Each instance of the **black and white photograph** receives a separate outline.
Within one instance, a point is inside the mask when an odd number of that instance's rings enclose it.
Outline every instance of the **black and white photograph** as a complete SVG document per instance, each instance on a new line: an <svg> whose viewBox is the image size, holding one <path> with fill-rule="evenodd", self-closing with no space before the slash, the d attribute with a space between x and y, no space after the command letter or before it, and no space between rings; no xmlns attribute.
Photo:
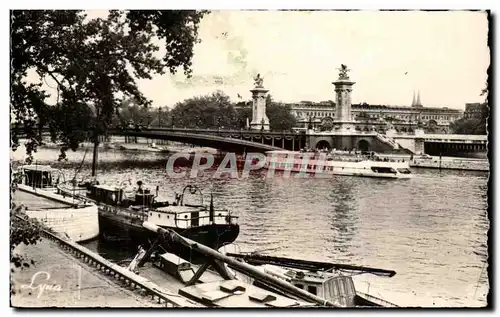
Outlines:
<svg viewBox="0 0 500 317"><path fill-rule="evenodd" d="M9 172L10 238L10 308L17 310L25 308L237 308L326 309L484 308L492 308L492 155L492 33L494 14L489 10L328 10L114 9L10 9Z"/></svg>

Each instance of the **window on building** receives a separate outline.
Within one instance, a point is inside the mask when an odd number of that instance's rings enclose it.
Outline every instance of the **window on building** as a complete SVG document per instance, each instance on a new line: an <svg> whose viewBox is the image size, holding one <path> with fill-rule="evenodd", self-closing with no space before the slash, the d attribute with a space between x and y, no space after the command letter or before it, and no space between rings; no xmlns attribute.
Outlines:
<svg viewBox="0 0 500 317"><path fill-rule="evenodd" d="M314 294L312 295L317 295L317 287L315 286L308 286L307 289L308 292Z"/></svg>

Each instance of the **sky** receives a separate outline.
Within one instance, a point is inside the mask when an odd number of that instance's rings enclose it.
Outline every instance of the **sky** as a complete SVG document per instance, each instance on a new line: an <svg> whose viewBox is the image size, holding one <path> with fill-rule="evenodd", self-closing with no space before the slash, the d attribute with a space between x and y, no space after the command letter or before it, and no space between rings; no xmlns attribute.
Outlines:
<svg viewBox="0 0 500 317"><path fill-rule="evenodd" d="M140 88L155 106L171 106L184 99L221 90L230 96L232 100L238 101L238 93L245 101L250 99L254 76L259 72L264 79L264 85L275 100L287 102L335 100L332 82L337 79L339 66L344 63L351 69L349 76L355 83L352 94L352 103L360 103L411 106L414 91L420 91L421 100L424 106L464 109L465 103L482 101L481 91L485 86L490 57L487 41L488 23L486 14L479 12L448 11L438 12L401 11L397 12L357 11L214 11L201 20L199 34L202 43L195 45L193 64L193 77L187 80L181 68L176 75L168 74L140 81ZM89 16L101 16L105 11L91 11Z"/></svg>

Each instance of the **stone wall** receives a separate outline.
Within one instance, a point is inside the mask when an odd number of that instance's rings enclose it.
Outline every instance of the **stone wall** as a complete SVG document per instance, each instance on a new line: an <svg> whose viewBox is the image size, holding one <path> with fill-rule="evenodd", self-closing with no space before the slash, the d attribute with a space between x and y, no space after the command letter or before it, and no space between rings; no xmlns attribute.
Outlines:
<svg viewBox="0 0 500 317"><path fill-rule="evenodd" d="M416 158L410 162L410 167L418 167L427 168L464 170L483 171L489 171L489 164L488 160L481 160L461 159L457 158L451 159L449 158L440 160L439 158L434 157L431 159L424 159Z"/></svg>

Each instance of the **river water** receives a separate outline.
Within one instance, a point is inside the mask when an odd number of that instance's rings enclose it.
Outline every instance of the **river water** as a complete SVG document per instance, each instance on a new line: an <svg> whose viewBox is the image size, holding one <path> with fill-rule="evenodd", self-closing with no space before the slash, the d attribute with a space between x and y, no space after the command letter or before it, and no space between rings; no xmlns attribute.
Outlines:
<svg viewBox="0 0 500 317"><path fill-rule="evenodd" d="M448 307L467 306L485 306L489 287L487 268L487 232L489 228L487 213L487 191L488 173L479 172L412 169L414 178L406 180L394 180L341 176L325 179L267 178L264 172L257 172L242 180L232 179L228 176L219 179L213 178L214 170L201 172L196 179L182 178L173 180L167 176L165 166L168 158L164 154L148 152L122 152L111 150L100 152L98 176L101 182L112 183L130 179L143 181L152 188L160 185L160 197L173 200L174 192L180 192L186 184L197 184L206 194L213 192L215 206L228 208L238 215L241 232L235 244L242 252L259 250L264 254L376 267L395 270L397 274L391 278L362 275L355 277L356 286L360 291L381 297L402 306ZM40 149L35 155L37 162L61 168L67 177L73 177L75 170L84 161L78 179L90 174L91 151L68 152L68 161L55 163L59 151L51 149ZM111 249L98 240L86 245L115 262L134 255L129 250ZM15 161L22 160L24 153L22 148L10 156Z"/></svg>

